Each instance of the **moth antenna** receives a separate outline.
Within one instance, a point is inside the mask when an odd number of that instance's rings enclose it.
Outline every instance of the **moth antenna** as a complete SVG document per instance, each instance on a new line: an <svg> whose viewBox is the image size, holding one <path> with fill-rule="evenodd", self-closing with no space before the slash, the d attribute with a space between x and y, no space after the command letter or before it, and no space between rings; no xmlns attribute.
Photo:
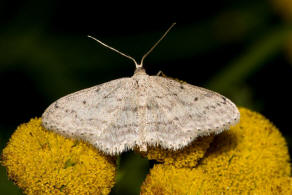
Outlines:
<svg viewBox="0 0 292 195"><path fill-rule="evenodd" d="M90 38L96 41L105 47L109 48L110 49L127 58L131 60L135 63L136 67L136 68L140 68L143 67L143 62L144 60L153 50L164 38L173 27L176 23L172 23L172 24L162 36L148 51L144 54L141 60L140 64L138 64L136 60L132 57L112 47L93 37L89 35L87 36Z"/></svg>
<svg viewBox="0 0 292 195"><path fill-rule="evenodd" d="M162 36L148 51L144 54L141 60L140 64L137 65L140 67L144 66L143 65L143 62L144 60L153 50L164 38L173 27L176 23L172 23L172 24Z"/></svg>
<svg viewBox="0 0 292 195"><path fill-rule="evenodd" d="M88 37L96 41L105 47L106 47L112 50L125 57L131 60L135 63L136 67L136 68L141 67L134 58L114 48L110 46L95 38L89 35L88 36Z"/></svg>

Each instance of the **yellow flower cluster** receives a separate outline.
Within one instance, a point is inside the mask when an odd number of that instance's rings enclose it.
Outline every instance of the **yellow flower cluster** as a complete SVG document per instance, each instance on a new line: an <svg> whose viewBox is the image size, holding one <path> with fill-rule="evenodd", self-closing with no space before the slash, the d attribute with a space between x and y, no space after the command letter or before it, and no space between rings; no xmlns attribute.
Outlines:
<svg viewBox="0 0 292 195"><path fill-rule="evenodd" d="M292 1L290 0L273 0L271 1L276 10L289 22L292 22Z"/></svg>
<svg viewBox="0 0 292 195"><path fill-rule="evenodd" d="M244 108L240 108L241 118L240 123L230 129L216 136L201 137L180 151L172 151L160 148L149 147L147 152L138 152L150 160L155 160L162 163L154 166L145 180L141 188L141 194L219 194L223 193L232 194L292 194L292 181L288 150L284 139L277 128L261 115ZM44 129L41 124L41 119L33 119L28 123L20 125L12 136L2 155L2 164L7 167L8 176L27 194L108 194L113 186L115 178L115 158L103 155L91 146L81 141L72 140Z"/></svg>
<svg viewBox="0 0 292 195"><path fill-rule="evenodd" d="M146 157L150 160L156 160L156 161L164 163L164 165L170 165L174 166L178 168L185 167L192 167L196 166L198 162L204 155L210 144L213 140L214 136L212 134L211 136L201 137L199 138L188 146L181 150L174 151L161 148L162 147L149 147L147 148L147 152L143 152L138 150L135 151L139 153L143 155L142 156Z"/></svg>
<svg viewBox="0 0 292 195"><path fill-rule="evenodd" d="M3 151L2 158L2 164L6 166L9 178L13 180L27 194L108 194L115 182L115 159L105 156L92 147L85 143L80 141L75 141L45 130L41 125L41 119L33 119L27 123L19 126L10 139L9 143Z"/></svg>
<svg viewBox="0 0 292 195"><path fill-rule="evenodd" d="M168 163L155 165L152 169L141 187L141 194L219 194L223 193L234 194L245 194L249 193L268 194L287 192L291 193L291 181L290 172L291 172L289 160L288 150L284 139L277 128L261 115L246 109L240 108L241 118L240 123L230 129L215 137L209 148L200 160L196 167L174 166ZM195 148L200 145L194 145Z"/></svg>
<svg viewBox="0 0 292 195"><path fill-rule="evenodd" d="M277 178L269 178L272 180L268 183L263 184L259 186L257 186L257 187L253 192L254 195L277 195L281 194L286 195L291 195L292 193L292 177L281 177Z"/></svg>

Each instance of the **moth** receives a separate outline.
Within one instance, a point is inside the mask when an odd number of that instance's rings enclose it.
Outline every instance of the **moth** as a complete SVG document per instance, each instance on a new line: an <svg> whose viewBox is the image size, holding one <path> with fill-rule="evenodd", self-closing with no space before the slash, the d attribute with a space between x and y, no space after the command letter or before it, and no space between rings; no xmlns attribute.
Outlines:
<svg viewBox="0 0 292 195"><path fill-rule="evenodd" d="M227 98L215 92L206 89L165 77L148 75L143 67L143 62L145 58L158 44L166 35L175 23L174 23L142 58L140 63L137 63L135 59L90 36L89 37L95 40L104 46L132 60L136 64L136 69L132 77L117 79L75 92L59 99L52 103L45 111L42 116L42 123L45 128L68 137L75 138L86 141L91 144L99 150L110 155L115 155L127 150L132 149L136 147L143 151L147 150L147 146L160 146L166 149L177 150L186 146L198 137L212 134L216 134L228 129L239 121L240 115L238 110L235 104Z"/></svg>

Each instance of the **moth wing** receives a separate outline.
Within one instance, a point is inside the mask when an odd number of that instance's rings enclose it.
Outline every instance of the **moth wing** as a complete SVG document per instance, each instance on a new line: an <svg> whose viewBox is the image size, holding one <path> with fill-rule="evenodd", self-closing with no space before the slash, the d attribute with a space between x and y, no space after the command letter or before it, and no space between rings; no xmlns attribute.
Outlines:
<svg viewBox="0 0 292 195"><path fill-rule="evenodd" d="M131 78L121 78L73 93L59 99L50 105L45 111L42 116L42 123L45 128L67 136L77 138L88 142L106 153L113 154L119 153L129 148L134 147L137 134L136 127L138 126L137 121L138 121L136 113L133 112L135 105L134 93L136 88L135 83ZM127 110L123 107L127 106Z"/></svg>
<svg viewBox="0 0 292 195"><path fill-rule="evenodd" d="M215 92L199 87L167 78L156 76L151 76L150 80L149 95L147 103L146 126L145 133L147 136L145 141L151 145L160 145L166 148L173 149L177 149L181 148L200 136L209 135L213 133L219 133L237 123L240 117L239 112L235 104L225 97Z"/></svg>

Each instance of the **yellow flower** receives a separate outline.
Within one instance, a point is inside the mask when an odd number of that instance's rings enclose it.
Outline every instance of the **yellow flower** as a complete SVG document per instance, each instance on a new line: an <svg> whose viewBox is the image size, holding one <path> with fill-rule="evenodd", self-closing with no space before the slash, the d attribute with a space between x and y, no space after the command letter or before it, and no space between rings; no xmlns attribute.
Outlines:
<svg viewBox="0 0 292 195"><path fill-rule="evenodd" d="M148 158L150 160L155 160L159 162L163 162L165 164L172 165L178 168L185 167L192 167L196 166L199 160L203 157L214 137L212 134L211 136L207 136L198 138L197 140L193 142L188 146L181 150L174 151L161 148L162 147L149 147L147 148L147 152L143 152L138 150L135 151L137 152Z"/></svg>
<svg viewBox="0 0 292 195"><path fill-rule="evenodd" d="M289 22L291 22L292 20L292 1L290 0L273 0L271 1L274 7L284 18L285 19Z"/></svg>
<svg viewBox="0 0 292 195"><path fill-rule="evenodd" d="M105 156L92 147L85 143L80 141L75 141L46 130L41 126L41 119L32 119L27 123L19 126L10 139L9 143L3 151L2 158L2 164L6 166L9 178L13 180L26 194L108 194L114 184L115 174L115 159Z"/></svg>
<svg viewBox="0 0 292 195"><path fill-rule="evenodd" d="M261 115L240 107L241 119L239 124L219 135L200 138L182 150L176 151L171 151L159 148L149 148L148 152L141 153L149 159L156 160L162 163L154 166L145 180L141 188L141 194L216 194L220 193L237 194L292 194L292 182L288 151L285 140L277 128ZM2 155L2 164L7 167L8 176L27 194L108 194L114 185L115 171L115 158L103 155L91 146L81 141L75 141L46 130L41 126L41 119L32 119L29 123L19 126L11 138Z"/></svg>
<svg viewBox="0 0 292 195"><path fill-rule="evenodd" d="M240 108L241 118L240 123L230 129L216 136L210 146L207 152L199 162L195 168L184 167L180 168L167 164L161 164L155 165L141 187L141 194L213 194L224 193L235 194L250 193L259 188L264 189L272 189L261 187L266 184L275 185L271 183L271 178L275 178L282 177L290 179L290 167L288 151L285 140L277 128L261 115L244 108ZM282 190L290 190L286 188Z"/></svg>
<svg viewBox="0 0 292 195"><path fill-rule="evenodd" d="M261 194L268 195L276 195L280 194L287 195L292 194L292 177L281 177L279 178L271 178L272 181L268 183L262 184L262 185L257 187L253 192L254 195L263 195Z"/></svg>

